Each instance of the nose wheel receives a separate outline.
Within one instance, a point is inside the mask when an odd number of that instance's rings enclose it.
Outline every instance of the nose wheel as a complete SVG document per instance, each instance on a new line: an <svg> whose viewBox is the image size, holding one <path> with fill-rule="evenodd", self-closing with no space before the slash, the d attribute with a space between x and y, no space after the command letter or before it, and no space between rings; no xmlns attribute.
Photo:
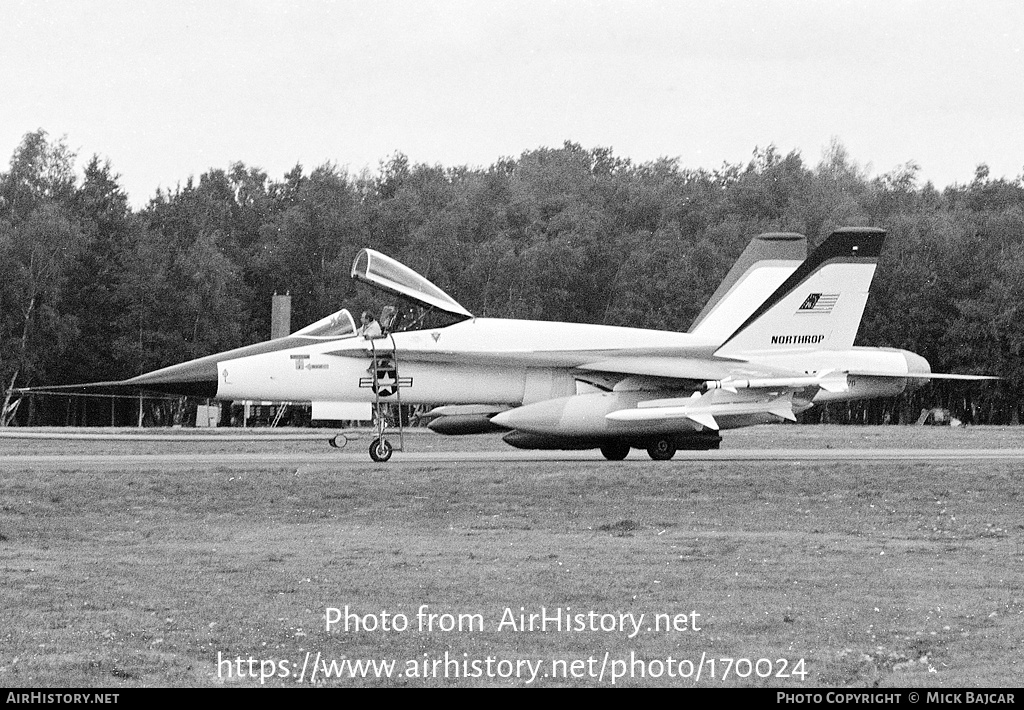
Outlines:
<svg viewBox="0 0 1024 710"><path fill-rule="evenodd" d="M369 454L372 460L376 462L386 462L391 458L393 451L393 446L385 439L376 437L370 445L369 450Z"/></svg>

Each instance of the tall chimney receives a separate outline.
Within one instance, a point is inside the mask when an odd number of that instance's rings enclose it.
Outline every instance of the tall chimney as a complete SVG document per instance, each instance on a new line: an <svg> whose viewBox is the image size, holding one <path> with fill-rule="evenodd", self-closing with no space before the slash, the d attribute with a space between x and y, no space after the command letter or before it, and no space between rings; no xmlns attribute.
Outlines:
<svg viewBox="0 0 1024 710"><path fill-rule="evenodd" d="M291 333L291 302L290 291L284 295L274 294L272 302L271 333L271 340L287 336Z"/></svg>

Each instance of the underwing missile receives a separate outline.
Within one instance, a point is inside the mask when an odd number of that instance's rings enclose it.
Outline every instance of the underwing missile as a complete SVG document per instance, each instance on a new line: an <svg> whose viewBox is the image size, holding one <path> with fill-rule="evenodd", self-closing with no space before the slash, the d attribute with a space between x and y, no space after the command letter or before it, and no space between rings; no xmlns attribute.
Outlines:
<svg viewBox="0 0 1024 710"><path fill-rule="evenodd" d="M700 402L699 393L695 393L696 396L688 400L680 400L688 403L677 406L650 406L619 410L608 413L605 417L612 421L621 422L650 423L668 420L687 419L707 428L716 430L720 428L716 418L722 416L736 416L756 414L769 414L792 421L796 421L791 395L768 401L755 401L704 403Z"/></svg>
<svg viewBox="0 0 1024 710"><path fill-rule="evenodd" d="M818 387L828 392L843 392L849 390L846 375L834 375L830 376L826 374L818 376L767 378L751 379L734 379L712 380L705 381L702 386L703 391L711 391L719 389L735 393L742 389L800 389L808 387Z"/></svg>

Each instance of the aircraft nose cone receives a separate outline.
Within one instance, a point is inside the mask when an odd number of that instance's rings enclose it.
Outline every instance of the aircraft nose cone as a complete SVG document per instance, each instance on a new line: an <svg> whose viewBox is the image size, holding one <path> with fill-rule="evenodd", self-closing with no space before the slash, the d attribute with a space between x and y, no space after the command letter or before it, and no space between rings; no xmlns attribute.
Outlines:
<svg viewBox="0 0 1024 710"><path fill-rule="evenodd" d="M289 336L262 342L206 356L141 375L124 382L124 384L141 387L174 394L212 398L218 394L218 384L222 373L218 373L218 363L250 356L281 351L303 343L301 339L294 338Z"/></svg>
<svg viewBox="0 0 1024 710"><path fill-rule="evenodd" d="M175 365L131 378L125 384L176 394L200 397L216 397L218 382L217 363L215 359L207 358L200 359Z"/></svg>

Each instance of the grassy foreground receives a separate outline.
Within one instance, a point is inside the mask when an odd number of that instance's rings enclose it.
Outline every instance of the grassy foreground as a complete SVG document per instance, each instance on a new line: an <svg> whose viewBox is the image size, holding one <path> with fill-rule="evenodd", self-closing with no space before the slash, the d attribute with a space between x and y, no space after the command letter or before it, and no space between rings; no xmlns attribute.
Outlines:
<svg viewBox="0 0 1024 710"><path fill-rule="evenodd" d="M199 456L189 468L76 468L74 459L50 469L0 467L0 686L134 686L291 685L321 685L611 685L623 685L835 687L892 686L963 687L1019 685L1024 629L1024 520L1019 463L657 463L632 456L625 462L403 464L400 453L388 464L260 466L258 452L249 467L207 466ZM726 439L736 445L804 448L829 445L921 448L966 435L969 448L1016 446L1018 428L977 428L964 433L915 428L763 427ZM584 616L582 629L521 629L519 616L543 609ZM326 629L325 617L346 606L366 623L409 622L405 630ZM391 677L332 677L362 659L396 661ZM417 451L453 442L419 434ZM645 615L639 633L619 614ZM117 451L122 444L90 444L92 452ZM655 614L674 623L674 628L655 630ZM305 451L317 444L276 444ZM7 454L26 447L3 443Z"/></svg>

